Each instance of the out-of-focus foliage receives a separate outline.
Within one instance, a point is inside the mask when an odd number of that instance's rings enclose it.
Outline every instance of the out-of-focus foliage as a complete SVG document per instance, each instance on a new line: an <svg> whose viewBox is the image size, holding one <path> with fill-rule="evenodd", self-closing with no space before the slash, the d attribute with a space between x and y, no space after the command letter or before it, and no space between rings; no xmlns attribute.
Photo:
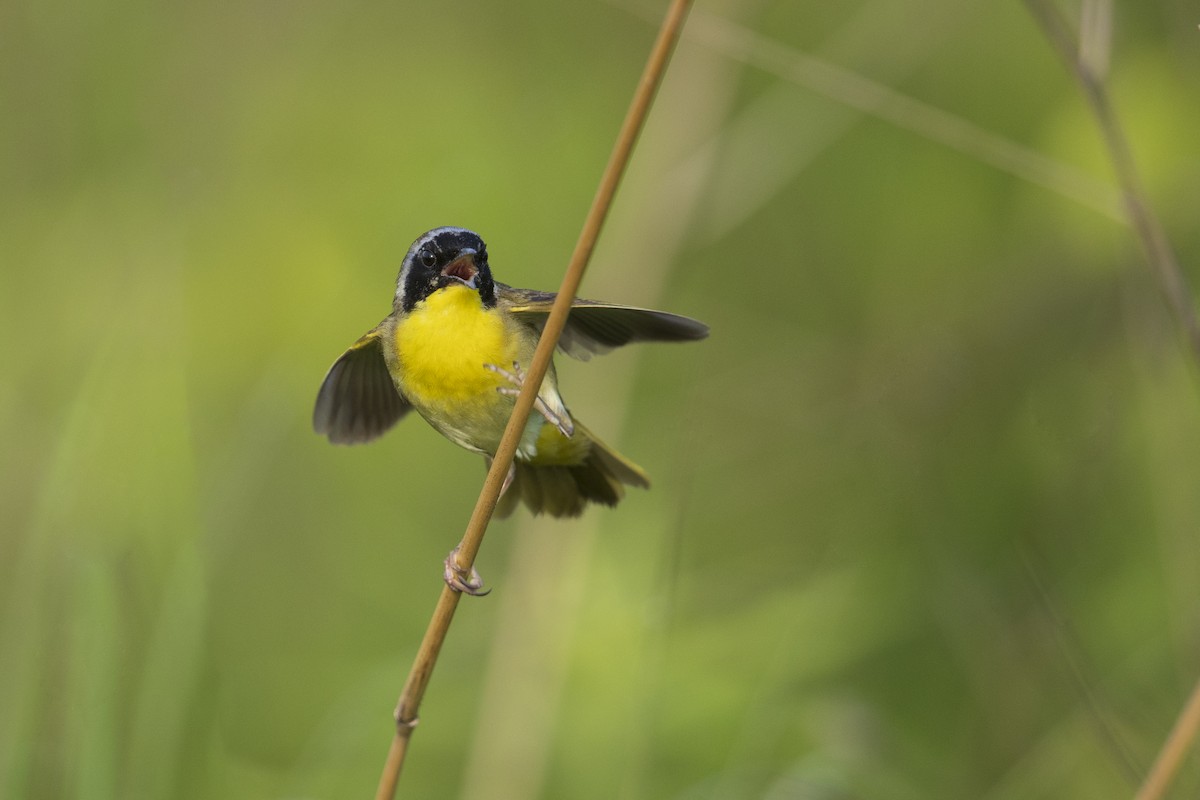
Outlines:
<svg viewBox="0 0 1200 800"><path fill-rule="evenodd" d="M569 798L1126 797L1174 719L1200 664L1200 401L1194 371L1131 232L1109 214L1115 195L1098 133L1068 76L1019 2L700 2L620 194L583 294L693 314L713 326L702 345L647 347L558 368L574 413L648 469L655 487L573 523L516 518L493 526L479 563L495 594L462 604L426 702L401 790L406 797ZM390 711L440 587L440 561L462 532L484 473L477 458L446 443L414 417L374 445L336 449L309 431L310 405L327 364L388 311L394 273L409 241L436 224L470 225L487 239L501 281L555 288L651 40L662 3L428 2L59 3L16 0L0 12L0 797L369 797L390 738ZM1200 282L1200 60L1194 11L1174 2L1120 2L1113 7L1110 85L1155 205L1193 281ZM910 97L917 125L965 119L967 152L870 112L845 76L816 88L796 65L809 55ZM1038 185L972 153L990 135L1033 157ZM1200 792L1200 768L1180 775L1179 797Z"/></svg>

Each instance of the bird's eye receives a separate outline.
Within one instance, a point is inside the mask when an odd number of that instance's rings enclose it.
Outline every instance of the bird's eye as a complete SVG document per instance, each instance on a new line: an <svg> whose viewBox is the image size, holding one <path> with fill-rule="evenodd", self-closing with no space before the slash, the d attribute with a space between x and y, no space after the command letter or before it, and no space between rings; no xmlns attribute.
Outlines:
<svg viewBox="0 0 1200 800"><path fill-rule="evenodd" d="M437 262L437 259L434 253L427 248L422 248L418 254L418 258L421 264L427 268L431 268L435 266Z"/></svg>

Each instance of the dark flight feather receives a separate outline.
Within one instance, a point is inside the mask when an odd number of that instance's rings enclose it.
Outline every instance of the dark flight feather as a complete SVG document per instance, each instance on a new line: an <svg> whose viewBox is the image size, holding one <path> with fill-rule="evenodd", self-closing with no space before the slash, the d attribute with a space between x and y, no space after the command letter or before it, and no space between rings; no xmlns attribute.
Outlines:
<svg viewBox="0 0 1200 800"><path fill-rule="evenodd" d="M387 368L380 340L381 333L378 326L360 338L330 368L319 391L313 414L313 428L319 434L326 435L334 444L355 444L369 441L380 436L413 408L396 389Z"/></svg>
<svg viewBox="0 0 1200 800"><path fill-rule="evenodd" d="M706 338L709 331L707 326L696 320L667 312L577 298L573 304L558 345L565 354L585 361L595 354L602 354L629 343L655 341L659 342L690 341ZM517 289L497 283L497 292L501 300L516 317L541 334L557 293Z"/></svg>

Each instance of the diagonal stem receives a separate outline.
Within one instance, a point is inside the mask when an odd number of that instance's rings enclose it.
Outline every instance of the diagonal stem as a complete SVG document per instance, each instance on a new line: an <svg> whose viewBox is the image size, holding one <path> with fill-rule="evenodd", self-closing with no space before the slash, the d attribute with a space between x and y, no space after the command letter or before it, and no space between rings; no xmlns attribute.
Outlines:
<svg viewBox="0 0 1200 800"><path fill-rule="evenodd" d="M1200 363L1200 327L1191 290L1159 220L1151 208L1140 180L1130 145L1118 120L1109 95L1095 68L1077 52L1069 26L1049 0L1025 0L1027 6L1042 28L1047 38L1075 76L1095 116L1115 171L1130 223L1140 240L1161 291L1183 332L1194 358ZM1200 680L1198 680L1136 796L1136 800L1158 800L1163 797L1200 730Z"/></svg>
<svg viewBox="0 0 1200 800"><path fill-rule="evenodd" d="M1182 269L1171 247L1161 223L1151 207L1139 175L1129 142L1118 119L1105 86L1092 67L1078 56L1073 36L1065 20L1049 0L1024 0L1031 13L1042 27L1047 38L1076 78L1095 117L1115 172L1130 225L1134 228L1161 291L1183 332L1194 357L1200 362L1200 321L1197 317L1192 294Z"/></svg>
<svg viewBox="0 0 1200 800"><path fill-rule="evenodd" d="M1179 768L1200 727L1200 683L1197 683L1149 772L1135 797L1135 800L1158 800L1166 795L1166 791Z"/></svg>
<svg viewBox="0 0 1200 800"><path fill-rule="evenodd" d="M672 0L603 174L529 368L528 373L452 564L457 570L470 573L526 423L615 193L681 30L691 0ZM396 730L376 792L376 800L389 800L393 797L417 721L419 708L460 597L460 593L444 585L395 711Z"/></svg>

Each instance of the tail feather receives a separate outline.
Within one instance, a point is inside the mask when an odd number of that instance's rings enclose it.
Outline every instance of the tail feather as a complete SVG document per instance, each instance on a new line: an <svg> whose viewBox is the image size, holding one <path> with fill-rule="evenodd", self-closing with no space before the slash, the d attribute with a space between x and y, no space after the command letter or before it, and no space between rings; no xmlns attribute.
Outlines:
<svg viewBox="0 0 1200 800"><path fill-rule="evenodd" d="M513 481L499 501L495 512L498 517L507 517L521 500L534 515L545 513L555 517L575 517L581 515L588 502L614 507L624 495L626 485L642 488L649 488L649 479L641 468L604 444L576 421L575 436L586 436L591 442L590 451L582 463L573 465L550 465L516 461Z"/></svg>
<svg viewBox="0 0 1200 800"><path fill-rule="evenodd" d="M645 472L637 465L627 459L598 439L576 422L576 429L592 440L590 459L596 459L602 466L602 471L616 478L620 483L645 489L650 488L650 481Z"/></svg>

